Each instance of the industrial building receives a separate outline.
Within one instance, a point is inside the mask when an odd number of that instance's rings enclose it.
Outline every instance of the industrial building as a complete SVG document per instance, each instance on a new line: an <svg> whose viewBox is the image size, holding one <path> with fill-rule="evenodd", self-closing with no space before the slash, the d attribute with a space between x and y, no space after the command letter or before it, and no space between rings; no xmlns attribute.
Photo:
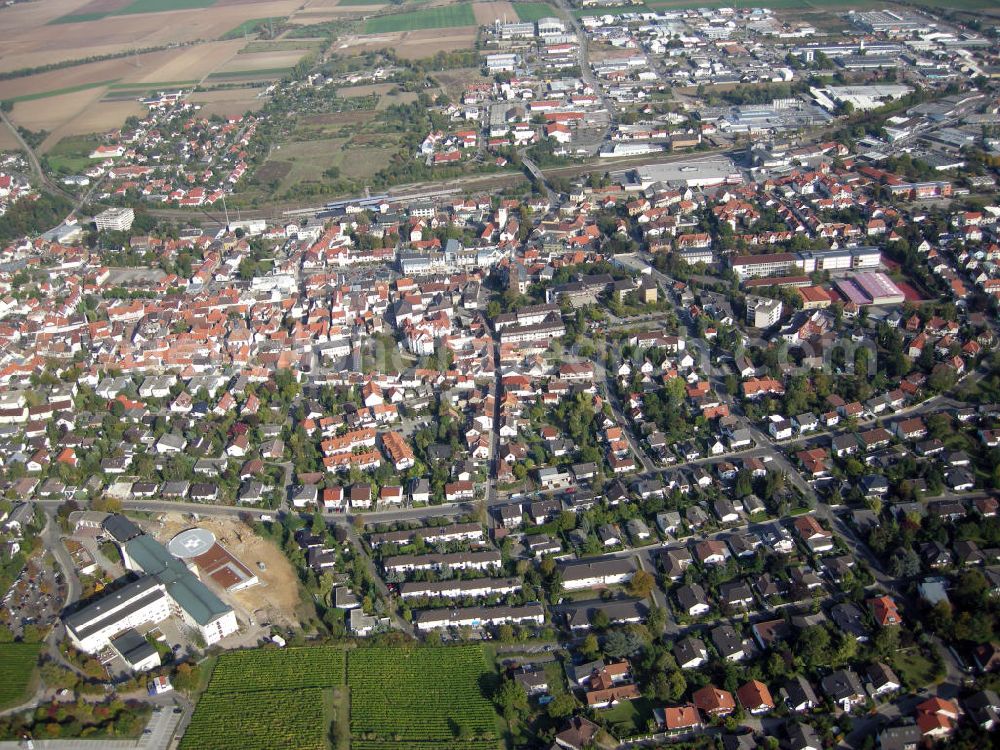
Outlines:
<svg viewBox="0 0 1000 750"><path fill-rule="evenodd" d="M875 273L860 273L850 277L836 280L835 284L839 292L845 296L848 300L860 306L869 305L883 305L900 304L906 299L904 294L885 273L877 272Z"/></svg>
<svg viewBox="0 0 1000 750"><path fill-rule="evenodd" d="M899 84L881 84L877 85L828 87L822 90L830 99L838 104L849 104L856 110L860 111L876 109L882 106L887 102L905 96L913 91L912 87ZM822 105L822 99L818 99Z"/></svg>
<svg viewBox="0 0 1000 750"><path fill-rule="evenodd" d="M719 156L702 159L693 159L689 161L646 165L638 168L633 175L643 190L657 183L689 187L713 187L723 184L741 184L742 176L739 170L731 159Z"/></svg>

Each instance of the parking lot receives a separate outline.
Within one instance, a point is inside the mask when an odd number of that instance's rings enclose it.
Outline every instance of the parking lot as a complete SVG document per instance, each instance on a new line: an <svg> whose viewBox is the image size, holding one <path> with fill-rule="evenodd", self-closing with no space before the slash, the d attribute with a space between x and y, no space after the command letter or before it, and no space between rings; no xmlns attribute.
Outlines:
<svg viewBox="0 0 1000 750"><path fill-rule="evenodd" d="M25 626L35 625L44 629L52 625L57 619L63 598L64 582L43 555L39 554L31 559L10 588L4 595L0 617L11 629L16 637L22 637Z"/></svg>

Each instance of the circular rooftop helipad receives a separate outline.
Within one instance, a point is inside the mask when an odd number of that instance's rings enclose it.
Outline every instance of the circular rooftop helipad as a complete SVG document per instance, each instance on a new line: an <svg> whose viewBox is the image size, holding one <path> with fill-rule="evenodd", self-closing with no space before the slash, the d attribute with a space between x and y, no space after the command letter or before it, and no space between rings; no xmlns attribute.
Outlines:
<svg viewBox="0 0 1000 750"><path fill-rule="evenodd" d="M202 528L192 528L181 532L169 541L167 547L170 553L178 558L184 559L198 556L206 552L214 545L216 538L212 532Z"/></svg>

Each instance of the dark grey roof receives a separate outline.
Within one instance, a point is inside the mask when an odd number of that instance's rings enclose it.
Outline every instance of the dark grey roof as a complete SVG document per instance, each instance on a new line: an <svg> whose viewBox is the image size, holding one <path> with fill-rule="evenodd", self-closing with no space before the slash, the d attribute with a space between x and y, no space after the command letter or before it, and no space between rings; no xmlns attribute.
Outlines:
<svg viewBox="0 0 1000 750"><path fill-rule="evenodd" d="M120 514L112 514L105 519L103 523L104 530L114 539L119 543L124 543L142 534L141 530L136 524L126 517Z"/></svg>
<svg viewBox="0 0 1000 750"><path fill-rule="evenodd" d="M111 640L111 645L125 660L131 666L147 659L156 653L156 649L134 629L130 628Z"/></svg>

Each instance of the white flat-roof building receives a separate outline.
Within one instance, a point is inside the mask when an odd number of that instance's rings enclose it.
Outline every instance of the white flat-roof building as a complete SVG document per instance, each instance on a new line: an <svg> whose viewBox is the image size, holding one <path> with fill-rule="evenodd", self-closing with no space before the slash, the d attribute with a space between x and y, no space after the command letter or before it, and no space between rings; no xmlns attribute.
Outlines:
<svg viewBox="0 0 1000 750"><path fill-rule="evenodd" d="M693 159L689 161L641 166L636 171L636 175L643 190L656 183L662 183L690 187L713 187L724 183L739 184L743 179L733 160L725 157L712 157L704 159Z"/></svg>
<svg viewBox="0 0 1000 750"><path fill-rule="evenodd" d="M110 208L95 216L94 221L96 228L100 231L128 231L131 227L134 220L134 212L132 208Z"/></svg>
<svg viewBox="0 0 1000 750"><path fill-rule="evenodd" d="M540 604L532 603L523 606L515 607L502 606L492 607L476 607L451 610L445 609L425 610L416 615L414 622L417 629L424 631L448 627L479 627L497 625L504 623L529 623L539 625L544 624L544 610Z"/></svg>
<svg viewBox="0 0 1000 750"><path fill-rule="evenodd" d="M762 297L752 297L747 297L747 324L756 328L768 328L774 325L780 320L783 306L781 300Z"/></svg>
<svg viewBox="0 0 1000 750"><path fill-rule="evenodd" d="M107 647L115 636L129 629L139 629L145 625L156 624L165 620L170 616L170 599L164 586L151 576L145 576L103 597L92 604L64 618L66 629L74 646L87 653L97 653Z"/></svg>

